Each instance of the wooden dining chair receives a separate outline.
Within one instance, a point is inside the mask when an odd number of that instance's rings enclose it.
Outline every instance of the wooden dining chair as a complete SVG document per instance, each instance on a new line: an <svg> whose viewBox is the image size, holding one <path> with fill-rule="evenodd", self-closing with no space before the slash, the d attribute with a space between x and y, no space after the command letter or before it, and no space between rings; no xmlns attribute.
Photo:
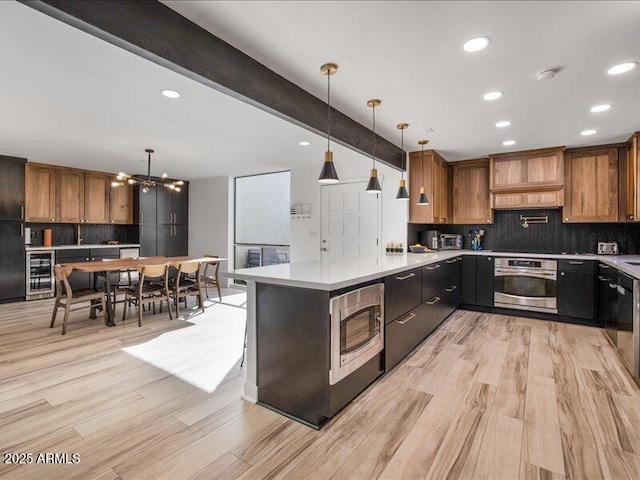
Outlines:
<svg viewBox="0 0 640 480"><path fill-rule="evenodd" d="M219 297L219 301L221 301L221 293L219 279L219 273L220 261L211 262L203 262L204 268L202 274L200 277L200 282L204 287L207 298L209 298L208 289L210 287L216 287L218 292ZM216 255L204 255L205 258L217 259L220 257Z"/></svg>
<svg viewBox="0 0 640 480"><path fill-rule="evenodd" d="M55 323L57 312L59 307L64 307L65 311L62 329L62 335L65 335L71 306L86 302L90 303L79 308L90 308L90 314L91 318L95 318L95 310L100 306L106 321L107 310L106 309L105 292L92 289L77 289L74 291L70 285L68 278L73 271L73 267L64 267L58 264L54 266L54 274L56 285L56 297L50 327L53 328Z"/></svg>
<svg viewBox="0 0 640 480"><path fill-rule="evenodd" d="M173 299L176 310L176 317L179 317L179 306L181 298L185 300L185 308L187 296L197 296L199 306L204 313L204 308L201 287L201 283L198 278L198 274L202 265L197 261L185 261L178 264L177 276L172 280L171 285L170 294ZM191 276L195 274L193 278Z"/></svg>
<svg viewBox="0 0 640 480"><path fill-rule="evenodd" d="M122 320L124 322L126 318L127 311L132 302L138 306L138 323L141 328L142 324L142 309L145 304L154 304L159 301L161 306L163 301L166 301L170 319L173 319L170 305L169 286L169 263L161 263L163 264L143 265L139 265L137 268L139 279L136 285L125 288L125 297Z"/></svg>

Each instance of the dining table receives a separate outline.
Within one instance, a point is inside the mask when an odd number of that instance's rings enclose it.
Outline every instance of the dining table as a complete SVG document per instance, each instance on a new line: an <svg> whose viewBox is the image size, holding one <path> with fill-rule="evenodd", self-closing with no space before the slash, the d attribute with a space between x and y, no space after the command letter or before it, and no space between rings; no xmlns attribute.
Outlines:
<svg viewBox="0 0 640 480"><path fill-rule="evenodd" d="M104 277L104 286L107 297L106 305L107 309L107 314L105 318L105 322L106 326L112 327L116 325L114 316L115 302L115 295L111 296L112 282L112 274L133 271L137 271L139 266L165 264L173 268L178 268L179 264L188 261L195 261L205 264L220 263L226 261L226 258L218 257L201 257L183 256L171 257L158 256L154 257L134 258L126 258L114 259L107 261L94 261L62 263L62 267L73 267L71 274L75 271L85 273L97 274Z"/></svg>

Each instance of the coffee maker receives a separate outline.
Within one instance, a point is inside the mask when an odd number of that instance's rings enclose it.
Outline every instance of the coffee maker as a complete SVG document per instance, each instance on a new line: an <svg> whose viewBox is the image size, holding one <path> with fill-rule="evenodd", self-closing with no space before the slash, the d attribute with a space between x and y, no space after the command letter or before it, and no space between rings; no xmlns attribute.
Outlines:
<svg viewBox="0 0 640 480"><path fill-rule="evenodd" d="M420 244L425 245L428 249L435 250L439 250L441 247L441 242L440 238L441 232L436 230L430 230L425 232L421 232L420 237Z"/></svg>

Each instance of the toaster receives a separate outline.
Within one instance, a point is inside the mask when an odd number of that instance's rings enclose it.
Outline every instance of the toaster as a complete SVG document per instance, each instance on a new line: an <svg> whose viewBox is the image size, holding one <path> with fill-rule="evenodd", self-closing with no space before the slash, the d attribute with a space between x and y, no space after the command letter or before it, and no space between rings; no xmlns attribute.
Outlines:
<svg viewBox="0 0 640 480"><path fill-rule="evenodd" d="M618 255L619 253L618 242L598 242L597 253L603 255Z"/></svg>

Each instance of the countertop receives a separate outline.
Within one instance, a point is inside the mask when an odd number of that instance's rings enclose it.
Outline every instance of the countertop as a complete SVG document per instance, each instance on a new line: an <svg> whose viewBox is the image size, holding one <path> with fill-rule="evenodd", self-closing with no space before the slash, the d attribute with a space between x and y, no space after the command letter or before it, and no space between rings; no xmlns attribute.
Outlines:
<svg viewBox="0 0 640 480"><path fill-rule="evenodd" d="M640 280L640 255L614 256L590 254L541 254L462 250L448 250L421 254L408 253L400 254L385 254L369 257L350 257L333 260L312 261L273 265L248 269L238 269L227 272L221 272L221 276L248 281L329 291L347 287L462 255L498 256L504 257L544 258L575 260L595 260L614 267ZM637 266L627 262L639 262Z"/></svg>
<svg viewBox="0 0 640 480"><path fill-rule="evenodd" d="M141 244L119 244L115 245L101 244L82 244L80 245L61 245L48 247L40 246L28 246L24 249L27 251L33 251L35 250L40 251L61 250L84 249L89 249L112 248L139 248Z"/></svg>

